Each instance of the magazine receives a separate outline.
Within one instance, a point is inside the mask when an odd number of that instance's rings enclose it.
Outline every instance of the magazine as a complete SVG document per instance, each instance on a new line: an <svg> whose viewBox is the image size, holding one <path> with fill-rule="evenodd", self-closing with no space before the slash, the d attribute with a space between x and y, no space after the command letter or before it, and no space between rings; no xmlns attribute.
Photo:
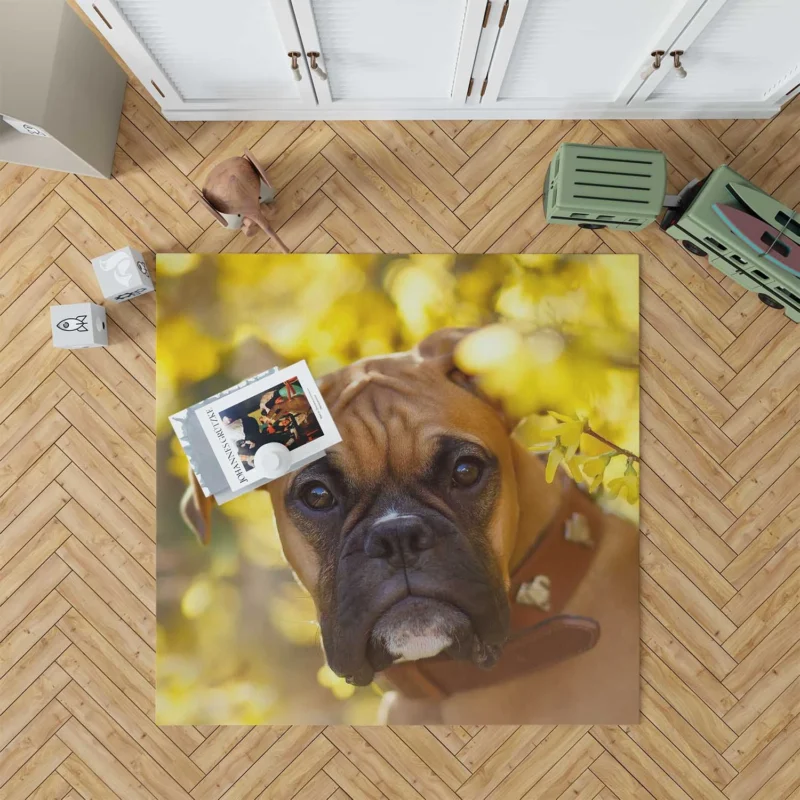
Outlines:
<svg viewBox="0 0 800 800"><path fill-rule="evenodd" d="M274 479L264 467L265 459L259 457L259 450L267 444L266 450L289 452L284 461L286 473L324 456L325 450L342 440L305 360L281 369L274 369L256 376L174 415L170 419L204 493L221 503Z"/></svg>

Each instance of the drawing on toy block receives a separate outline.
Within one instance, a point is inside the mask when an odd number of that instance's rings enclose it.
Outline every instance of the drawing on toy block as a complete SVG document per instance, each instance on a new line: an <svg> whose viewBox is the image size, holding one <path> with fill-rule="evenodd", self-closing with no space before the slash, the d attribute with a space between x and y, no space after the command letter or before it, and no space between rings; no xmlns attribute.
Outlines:
<svg viewBox="0 0 800 800"><path fill-rule="evenodd" d="M116 302L122 302L154 290L155 288L143 257L139 252L130 247L126 247L98 257L92 260L93 267L104 298Z"/></svg>
<svg viewBox="0 0 800 800"><path fill-rule="evenodd" d="M88 302L69 305L55 305L50 307L51 321L51 327L54 347L69 349L106 346L108 342L108 337L106 319L106 311L104 307Z"/></svg>

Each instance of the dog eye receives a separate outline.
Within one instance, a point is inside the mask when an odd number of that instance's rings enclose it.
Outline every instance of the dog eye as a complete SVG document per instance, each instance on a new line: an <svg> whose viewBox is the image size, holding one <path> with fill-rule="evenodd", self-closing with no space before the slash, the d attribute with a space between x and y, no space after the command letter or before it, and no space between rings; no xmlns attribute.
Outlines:
<svg viewBox="0 0 800 800"><path fill-rule="evenodd" d="M481 462L472 457L462 457L457 460L454 466L452 476L454 485L465 488L474 485L480 478L483 470Z"/></svg>
<svg viewBox="0 0 800 800"><path fill-rule="evenodd" d="M308 507L315 510L325 510L331 508L334 504L334 497L330 490L321 482L315 481L303 488L300 495L302 502Z"/></svg>

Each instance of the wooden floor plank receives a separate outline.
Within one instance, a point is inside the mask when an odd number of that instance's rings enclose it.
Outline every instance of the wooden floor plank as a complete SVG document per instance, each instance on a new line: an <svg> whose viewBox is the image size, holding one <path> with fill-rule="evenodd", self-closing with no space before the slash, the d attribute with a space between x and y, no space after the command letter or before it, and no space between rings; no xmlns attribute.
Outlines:
<svg viewBox="0 0 800 800"><path fill-rule="evenodd" d="M143 170L121 149L117 147L112 170L113 177L163 225L167 228L184 247L188 247L202 232L200 226Z"/></svg>
<svg viewBox="0 0 800 800"><path fill-rule="evenodd" d="M29 288L68 246L66 239L56 230L52 228L17 262L16 268L0 279L0 315L2 315L22 293L26 292Z"/></svg>
<svg viewBox="0 0 800 800"><path fill-rule="evenodd" d="M0 643L0 654L4 658L0 663L0 677L6 674L27 651L31 649L52 626L69 610L69 606L57 592L51 590L38 604L34 604L29 613L23 615L19 622Z"/></svg>
<svg viewBox="0 0 800 800"><path fill-rule="evenodd" d="M189 212L198 201L199 195L196 187L155 144L126 117L122 115L118 135L117 146L151 177L183 210Z"/></svg>
<svg viewBox="0 0 800 800"><path fill-rule="evenodd" d="M16 164L6 164L0 168L0 205L6 201L37 169L31 166Z"/></svg>
<svg viewBox="0 0 800 800"><path fill-rule="evenodd" d="M4 510L11 511L13 504L17 505L16 514L11 517L12 521L4 528L0 554L0 563L6 565L32 544L41 533L42 529L68 501L69 497L57 484L50 482L48 475L45 488L38 492L31 500L23 492L21 482L10 490L8 499L4 504ZM58 538L59 532L48 532L44 538L45 542L52 541ZM14 585L16 581L9 576L9 585ZM20 581L19 587L26 586L26 581ZM17 567L23 568L24 559ZM19 492L13 492L13 488L19 488ZM58 464L57 469L64 465Z"/></svg>
<svg viewBox="0 0 800 800"><path fill-rule="evenodd" d="M206 156L232 131L236 124L234 121L209 121L201 124L200 127L189 136L187 140L201 155Z"/></svg>
<svg viewBox="0 0 800 800"><path fill-rule="evenodd" d="M110 677L118 688L142 711L149 716L153 716L155 705L152 695L152 688L145 678L132 667L117 650L110 646L105 638L78 612L71 607L59 620L57 624L58 629L96 665L102 672Z"/></svg>
<svg viewBox="0 0 800 800"><path fill-rule="evenodd" d="M58 593L90 623L151 685L155 686L155 655L152 649L113 612L94 591L72 571L58 585Z"/></svg>
<svg viewBox="0 0 800 800"><path fill-rule="evenodd" d="M151 140L153 144L173 162L186 175L199 164L202 159L200 155L144 98L130 83L126 89L123 107L123 114Z"/></svg>
<svg viewBox="0 0 800 800"><path fill-rule="evenodd" d="M719 789L725 787L737 774L736 769L722 756L654 689L647 682L642 685L642 714L676 747ZM632 725L629 734L636 729Z"/></svg>
<svg viewBox="0 0 800 800"><path fill-rule="evenodd" d="M707 739L719 749L721 743L723 750L736 736L719 717L736 705L736 697L685 647L676 639L670 636L666 627L646 609L642 611L642 641L647 645L642 651L642 675L650 683Z"/></svg>
<svg viewBox="0 0 800 800"><path fill-rule="evenodd" d="M194 800L217 800L245 774L247 770L263 756L281 736L284 730L273 726L252 728L240 741L231 742L223 758L207 771L202 781L195 786L191 793Z"/></svg>
<svg viewBox="0 0 800 800"><path fill-rule="evenodd" d="M136 778L73 716L59 731L58 737L80 761L86 764L89 774L82 771L76 779L79 785L84 782L95 791L102 791L104 783L116 795L122 798L137 800L156 800L140 781ZM66 779L70 782L68 775Z"/></svg>
<svg viewBox="0 0 800 800"><path fill-rule="evenodd" d="M493 134L503 126L503 121L499 120L471 120L453 138L456 143L468 154L472 156L484 143L490 139Z"/></svg>
<svg viewBox="0 0 800 800"><path fill-rule="evenodd" d="M443 225L437 225L438 230L434 228L435 216L442 217L451 229L457 220L451 226L443 204L430 201L429 196L423 194L419 201L415 199L413 191L415 180L401 171L399 177L384 169L384 175L392 174L393 179L391 183L372 169L370 162L377 165L386 148L381 145L376 155L373 146L367 154L370 160L363 158L343 139L337 138L325 147L322 155L343 175L384 215L393 219L398 228L420 251L441 252L451 252L451 245L440 234ZM347 140L357 143L369 142L376 137L364 134L349 135ZM456 226L454 230L444 230L449 241L457 241L461 228ZM427 221L430 206L434 215L430 225Z"/></svg>
<svg viewBox="0 0 800 800"><path fill-rule="evenodd" d="M64 174L41 169L34 172L0 207L0 243L4 240L51 191L64 180Z"/></svg>
<svg viewBox="0 0 800 800"><path fill-rule="evenodd" d="M72 792L67 796L67 800L73 800L73 798L95 798L106 797L112 800L119 797L93 772L73 753L59 767L58 772L73 788ZM123 793L123 797L128 796Z"/></svg>
<svg viewBox="0 0 800 800"><path fill-rule="evenodd" d="M275 157L276 148L272 148L269 155L273 157L267 168L270 182L276 189L281 190L315 157L319 154L335 135L327 124L317 121L312 123L284 149Z"/></svg>
<svg viewBox="0 0 800 800"><path fill-rule="evenodd" d="M745 402L725 424L722 429L734 442L739 443L757 427L800 383L800 353L795 353L764 382Z"/></svg>
<svg viewBox="0 0 800 800"><path fill-rule="evenodd" d="M32 795L50 776L70 754L69 748L54 735L36 751L6 784L3 788L3 795L6 800L24 800Z"/></svg>
<svg viewBox="0 0 800 800"><path fill-rule="evenodd" d="M772 120L579 120L167 122L147 89L133 79L128 87L110 182L0 163L0 796L7 797L233 800L237 798L503 800L677 800L778 800L800 789L800 328L652 226L635 234L547 225L542 200L543 176L561 141L662 148L668 156L668 185L671 192L725 162L793 207L800 203L799 99ZM109 347L68 352L51 348L48 304L102 301L89 260L112 249L131 244L154 266L154 252L275 252L277 246L261 232L250 238L220 226L198 202L198 190L215 164L249 147L265 167L278 193L268 213L287 244L298 252L546 252L639 254L641 275L642 567L642 722L621 728L452 726L377 728L155 726L155 679L155 295L108 307Z"/></svg>
<svg viewBox="0 0 800 800"><path fill-rule="evenodd" d="M399 122L436 160L458 179L457 171L464 163L468 161L469 157L442 129L442 127L431 121L414 121L408 120Z"/></svg>
<svg viewBox="0 0 800 800"><path fill-rule="evenodd" d="M451 210L465 200L469 193L441 164L429 155L425 149L397 122L389 121L369 121L364 124L384 145L390 149L411 172ZM459 227L457 233L464 229ZM419 190L421 186L414 187Z"/></svg>
<svg viewBox="0 0 800 800"><path fill-rule="evenodd" d="M134 524L132 520L74 463L58 475L57 481L81 507L85 511L115 540L151 575L155 574L152 541L154 534L152 527L148 526L149 536Z"/></svg>

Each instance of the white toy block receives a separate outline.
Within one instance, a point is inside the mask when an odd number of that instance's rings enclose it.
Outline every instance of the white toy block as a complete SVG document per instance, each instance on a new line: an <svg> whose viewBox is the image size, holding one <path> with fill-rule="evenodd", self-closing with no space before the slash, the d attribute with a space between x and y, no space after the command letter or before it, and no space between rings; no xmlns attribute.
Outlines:
<svg viewBox="0 0 800 800"><path fill-rule="evenodd" d="M97 257L92 260L93 267L104 298L116 302L128 300L145 293L153 291L154 287L152 280L143 257L139 252L130 247L125 247L119 250Z"/></svg>
<svg viewBox="0 0 800 800"><path fill-rule="evenodd" d="M66 305L55 305L50 307L53 344L55 348L75 349L104 346L108 345L108 337L106 319L106 311L104 307L88 302Z"/></svg>

